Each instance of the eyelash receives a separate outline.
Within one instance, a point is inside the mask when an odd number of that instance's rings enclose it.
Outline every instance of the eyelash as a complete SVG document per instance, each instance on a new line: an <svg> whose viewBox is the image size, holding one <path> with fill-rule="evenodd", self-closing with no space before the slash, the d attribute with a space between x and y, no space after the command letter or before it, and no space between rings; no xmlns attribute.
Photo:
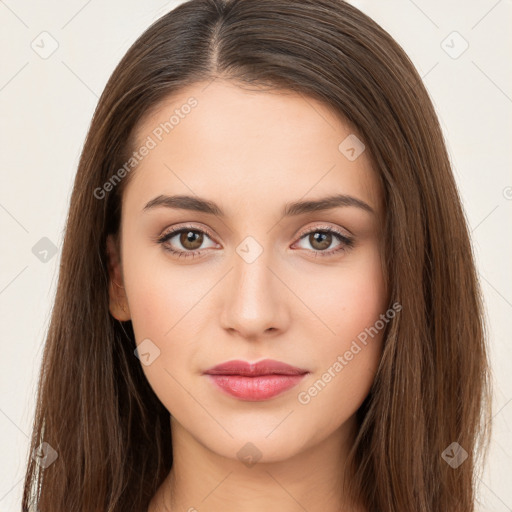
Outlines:
<svg viewBox="0 0 512 512"><path fill-rule="evenodd" d="M318 232L332 234L342 243L337 248L326 251L311 251L315 253L315 257L326 257L349 250L354 244L354 240L334 228L325 226L320 226L301 234L298 240L301 240L309 234ZM199 229L193 226L184 226L172 230L157 238L156 242L162 245L165 250L178 257L193 258L199 253L203 251L199 250L193 251L186 251L176 250L165 244L169 240L178 234L185 232L192 231L196 233L200 233L205 234L212 239L214 238L208 230L204 229Z"/></svg>

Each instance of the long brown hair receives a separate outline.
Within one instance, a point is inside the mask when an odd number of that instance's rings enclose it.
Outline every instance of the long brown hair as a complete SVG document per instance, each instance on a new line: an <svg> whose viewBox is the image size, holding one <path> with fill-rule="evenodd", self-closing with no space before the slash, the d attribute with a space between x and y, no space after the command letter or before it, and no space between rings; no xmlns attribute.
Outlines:
<svg viewBox="0 0 512 512"><path fill-rule="evenodd" d="M188 0L158 20L132 45L111 76L97 106L80 159L68 213L57 291L43 355L30 454L45 441L59 454L57 460L45 468L29 456L24 488L23 511L34 505L43 512L144 510L173 464L169 415L150 387L133 352L136 346L131 322L118 322L109 313L106 235L118 233L122 193L130 174L98 200L97 193L129 158L134 149L134 133L141 120L171 94L191 84L220 77L238 82L294 91L323 102L360 133L383 188L386 209L384 258L391 300L402 304L402 311L387 325L381 362L372 389L358 412L359 430L350 457L354 471L353 490L370 511L472 512L476 495L476 470L485 459L490 432L490 379L482 301L467 226L438 119L421 79L407 55L388 33L356 8L340 0ZM464 450L468 458L456 468L449 460Z"/></svg>

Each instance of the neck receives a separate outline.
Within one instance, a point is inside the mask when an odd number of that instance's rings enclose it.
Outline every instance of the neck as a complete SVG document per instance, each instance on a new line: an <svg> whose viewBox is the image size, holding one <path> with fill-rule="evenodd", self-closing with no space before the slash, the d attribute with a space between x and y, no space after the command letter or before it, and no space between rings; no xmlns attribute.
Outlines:
<svg viewBox="0 0 512 512"><path fill-rule="evenodd" d="M168 476L159 489L150 505L149 512L195 512L199 511L218 512L257 512L275 510L286 512L320 511L325 512L365 512L365 509L351 501L346 490L350 484L345 475L345 461L355 433L355 418L352 418L331 436L312 447L304 450L287 459L273 462L244 463L236 458L227 458L212 451L195 439L172 417L171 426L173 445L173 466Z"/></svg>

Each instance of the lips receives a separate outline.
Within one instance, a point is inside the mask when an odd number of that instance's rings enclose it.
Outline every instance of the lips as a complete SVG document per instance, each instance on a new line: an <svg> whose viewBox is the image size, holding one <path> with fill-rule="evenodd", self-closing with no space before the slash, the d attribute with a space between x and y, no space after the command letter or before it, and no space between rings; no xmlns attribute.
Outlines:
<svg viewBox="0 0 512 512"><path fill-rule="evenodd" d="M267 359L254 363L238 360L232 360L215 366L204 372L212 383L218 388L230 395L243 400L254 401L265 400L276 396L297 385L309 371L305 369L292 366L275 360Z"/></svg>

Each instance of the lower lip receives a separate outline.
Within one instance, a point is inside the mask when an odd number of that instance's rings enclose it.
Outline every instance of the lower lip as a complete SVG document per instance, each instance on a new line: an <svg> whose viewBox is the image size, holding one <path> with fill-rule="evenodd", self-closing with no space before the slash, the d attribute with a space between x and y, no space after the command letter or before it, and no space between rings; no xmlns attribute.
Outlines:
<svg viewBox="0 0 512 512"><path fill-rule="evenodd" d="M276 374L253 377L249 377L237 375L213 375L207 374L211 381L222 390L234 397L249 401L260 401L272 398L297 385L306 374L294 375L278 375Z"/></svg>

